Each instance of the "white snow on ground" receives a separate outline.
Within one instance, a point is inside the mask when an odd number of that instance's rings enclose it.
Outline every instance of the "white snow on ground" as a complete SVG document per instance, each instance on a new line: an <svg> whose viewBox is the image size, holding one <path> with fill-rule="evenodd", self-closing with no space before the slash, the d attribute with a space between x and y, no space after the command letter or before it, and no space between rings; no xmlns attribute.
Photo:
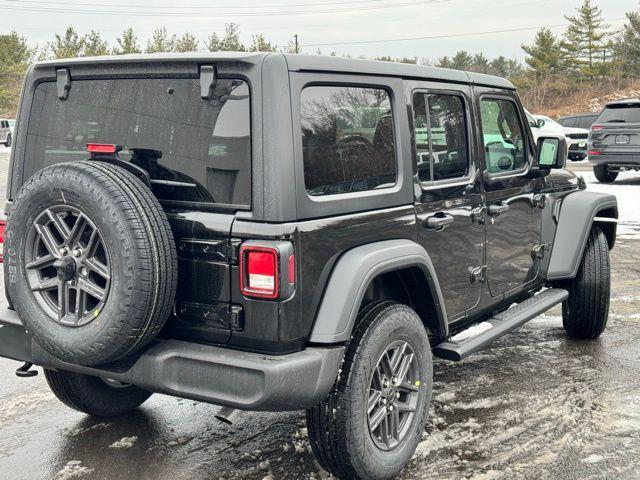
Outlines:
<svg viewBox="0 0 640 480"><path fill-rule="evenodd" d="M11 149L6 147L2 144L0 144L0 153L9 153Z"/></svg>
<svg viewBox="0 0 640 480"><path fill-rule="evenodd" d="M614 183L608 184L600 183L596 180L592 171L586 171L584 172L576 172L577 175L582 175L587 183L587 190L592 191L606 193L615 195L618 199L619 215L619 220L617 234L618 239L640 239L640 172L624 172L619 175Z"/></svg>
<svg viewBox="0 0 640 480"><path fill-rule="evenodd" d="M467 339L472 338L494 327L490 323L486 322L481 322L463 331L452 337L451 337L450 341L455 342L461 342Z"/></svg>
<svg viewBox="0 0 640 480"><path fill-rule="evenodd" d="M125 437L117 441L110 445L110 448L131 448L138 439L137 435L131 437Z"/></svg>

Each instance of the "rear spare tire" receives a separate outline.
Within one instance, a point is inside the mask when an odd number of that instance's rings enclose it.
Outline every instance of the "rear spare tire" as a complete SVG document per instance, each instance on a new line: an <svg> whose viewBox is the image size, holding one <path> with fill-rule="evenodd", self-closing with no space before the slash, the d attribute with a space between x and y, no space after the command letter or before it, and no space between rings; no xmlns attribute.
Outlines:
<svg viewBox="0 0 640 480"><path fill-rule="evenodd" d="M156 336L168 318L174 303L177 278L177 262L174 240L164 211L150 190L138 179L124 169L101 162L82 161L54 165L39 171L28 180L17 194L9 215L5 240L5 273L9 294L22 321L37 343L60 360L83 365L98 365L116 360L143 347Z"/></svg>

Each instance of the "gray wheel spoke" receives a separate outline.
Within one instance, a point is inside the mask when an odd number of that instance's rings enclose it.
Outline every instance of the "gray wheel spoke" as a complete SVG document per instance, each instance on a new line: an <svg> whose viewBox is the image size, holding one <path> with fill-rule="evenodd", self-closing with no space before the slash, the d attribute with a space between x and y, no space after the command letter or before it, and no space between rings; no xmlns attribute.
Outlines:
<svg viewBox="0 0 640 480"><path fill-rule="evenodd" d="M404 341L401 346L396 349L390 361L391 366L394 376L397 376L399 366L404 356L404 352L405 352L408 344Z"/></svg>
<svg viewBox="0 0 640 480"><path fill-rule="evenodd" d="M397 441L399 440L399 427L400 423L399 412L397 408L395 408L390 412L389 419L389 435L390 439Z"/></svg>
<svg viewBox="0 0 640 480"><path fill-rule="evenodd" d="M370 414L373 410L378 404L382 396L381 392L377 390L374 390L370 392L368 403L368 413Z"/></svg>
<svg viewBox="0 0 640 480"><path fill-rule="evenodd" d="M404 391L407 392L418 392L420 388L413 383L406 381L404 381L397 386L398 390Z"/></svg>
<svg viewBox="0 0 640 480"><path fill-rule="evenodd" d="M39 269L51 266L55 261L57 257L52 254L48 254L40 257L26 264L25 267L27 269Z"/></svg>
<svg viewBox="0 0 640 480"><path fill-rule="evenodd" d="M398 401L397 403L396 401L396 407L399 412L415 412L416 408L412 406L407 403Z"/></svg>
<svg viewBox="0 0 640 480"><path fill-rule="evenodd" d="M69 294L69 286L67 282L59 282L58 287L58 320L63 321L70 311L69 306L70 295Z"/></svg>
<svg viewBox="0 0 640 480"><path fill-rule="evenodd" d="M56 276L52 278L48 279L42 281L36 285L31 287L31 291L47 291L52 290L58 287L60 282Z"/></svg>
<svg viewBox="0 0 640 480"><path fill-rule="evenodd" d="M85 255L86 257L90 257L94 255L96 247L98 246L98 244L97 240L99 239L99 235L97 231L98 230L94 228L87 243L85 250Z"/></svg>
<svg viewBox="0 0 640 480"><path fill-rule="evenodd" d="M381 367L383 371L386 375L390 377L393 376L393 368L388 356L387 352L385 352L382 357L380 364Z"/></svg>
<svg viewBox="0 0 640 480"><path fill-rule="evenodd" d="M375 412L374 414L370 416L370 428L373 433L378 428L387 415L386 407L380 406Z"/></svg>
<svg viewBox="0 0 640 480"><path fill-rule="evenodd" d="M85 229L88 224L86 220L83 215L79 215L71 230L67 239L67 244L71 247L75 245L80 238Z"/></svg>
<svg viewBox="0 0 640 480"><path fill-rule="evenodd" d="M109 271L108 267L94 258L88 258L82 262L86 267L92 270L105 279L110 279Z"/></svg>
<svg viewBox="0 0 640 480"><path fill-rule="evenodd" d="M414 358L414 354L411 353L404 356L397 370L396 376L398 384L404 381L410 368Z"/></svg>
<svg viewBox="0 0 640 480"><path fill-rule="evenodd" d="M47 226L36 224L35 228L43 243L49 252L54 255L58 255L58 244L50 230Z"/></svg>
<svg viewBox="0 0 640 480"><path fill-rule="evenodd" d="M100 301L104 300L105 296L105 291L104 289L88 279L84 278L79 278L77 282L77 286L78 290L82 290Z"/></svg>
<svg viewBox="0 0 640 480"><path fill-rule="evenodd" d="M78 288L76 291L75 315L75 320L76 324L80 322L86 310L86 293Z"/></svg>
<svg viewBox="0 0 640 480"><path fill-rule="evenodd" d="M60 215L55 212L51 211L51 208L46 210L47 215L58 231L62 237L66 240L69 236L70 230L68 226L60 216Z"/></svg>

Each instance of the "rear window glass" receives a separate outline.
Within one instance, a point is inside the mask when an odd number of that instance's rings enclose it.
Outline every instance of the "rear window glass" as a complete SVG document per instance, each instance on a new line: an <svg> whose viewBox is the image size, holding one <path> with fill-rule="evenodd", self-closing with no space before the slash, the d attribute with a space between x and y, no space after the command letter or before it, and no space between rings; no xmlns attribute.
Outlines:
<svg viewBox="0 0 640 480"><path fill-rule="evenodd" d="M640 105L622 105L618 106L607 106L598 119L598 122L607 123L640 123Z"/></svg>
<svg viewBox="0 0 640 480"><path fill-rule="evenodd" d="M394 129L389 95L384 89L374 88L315 86L305 88L301 95L301 116L305 186L309 195L315 196L364 191L395 186L397 173L395 151Z"/></svg>
<svg viewBox="0 0 640 480"><path fill-rule="evenodd" d="M127 150L120 153L120 159L134 163L148 171L152 180L154 192L160 199L250 206L251 183L250 97L247 83L240 80L218 79L212 100L201 100L199 79L121 79L73 81L67 101L58 99L56 85L53 81L38 85L34 96L27 135L25 178L46 166L60 162L87 159L86 143L102 143L123 145Z"/></svg>

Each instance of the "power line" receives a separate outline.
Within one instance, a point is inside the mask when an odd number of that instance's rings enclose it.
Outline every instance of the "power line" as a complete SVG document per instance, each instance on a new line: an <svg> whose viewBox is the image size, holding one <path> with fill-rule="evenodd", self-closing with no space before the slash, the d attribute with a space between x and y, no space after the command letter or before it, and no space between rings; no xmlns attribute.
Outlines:
<svg viewBox="0 0 640 480"><path fill-rule="evenodd" d="M402 41L424 40L462 37L486 35L491 34L515 32L524 31L537 30L541 28L548 28L563 27L569 25L566 23L563 24L543 25L532 27L524 27L509 29L495 30L476 32L450 34L427 36L408 37L391 39L380 39L342 42L320 43L306 44L300 45L303 47L314 47L328 46L351 45L361 44L384 43L388 43ZM617 21L626 20L626 17L615 17L617 18L605 19L604 21L612 22Z"/></svg>
<svg viewBox="0 0 640 480"><path fill-rule="evenodd" d="M13 5L21 2L13 0L3 0L9 2L9 5L1 5L4 10L26 11L37 12L85 14L95 16L103 15L110 16L168 17L225 17L231 16L242 17L256 17L283 16L350 13L355 13L406 7L415 7L423 5L450 2L454 0L430 0L408 1L392 4L374 5L351 8L342 8L307 10L295 10L248 12L183 12L163 12L108 10L71 9L47 7Z"/></svg>
<svg viewBox="0 0 640 480"><path fill-rule="evenodd" d="M101 7L124 7L128 8L132 6L163 10L180 9L180 10L189 9L214 9L218 10L223 9L255 9L313 7L320 7L338 5L343 6L357 4L367 4L384 2L389 0L359 0L323 2L316 2L309 4L273 4L251 5L217 6L213 7L210 5L182 5L178 6L174 5L168 6L146 5L133 5L129 3L109 3L105 2L99 3L92 3L82 2L82 3L63 1L33 0L4 0L16 4L35 4L54 5L78 7L94 6Z"/></svg>

